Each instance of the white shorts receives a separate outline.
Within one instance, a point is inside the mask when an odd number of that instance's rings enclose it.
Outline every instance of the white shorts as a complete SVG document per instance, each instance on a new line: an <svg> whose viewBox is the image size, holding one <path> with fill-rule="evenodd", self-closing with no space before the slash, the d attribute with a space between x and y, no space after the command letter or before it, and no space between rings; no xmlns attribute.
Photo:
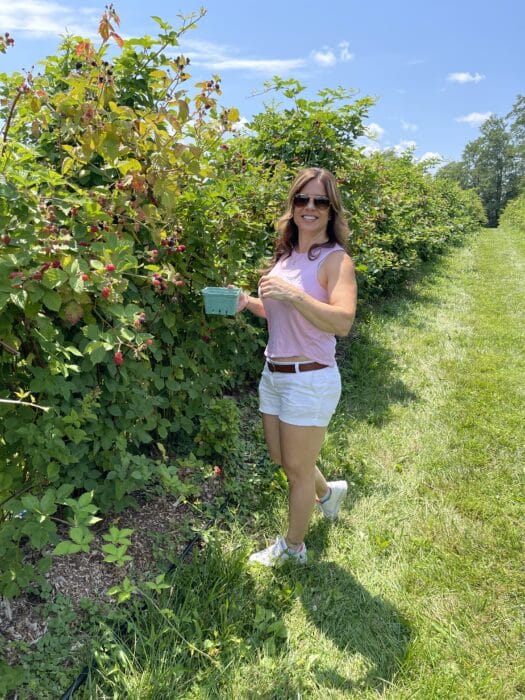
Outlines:
<svg viewBox="0 0 525 700"><path fill-rule="evenodd" d="M281 421L294 425L323 427L327 426L337 406L341 393L341 380L337 366L303 372L290 373L270 372L266 363L259 384L259 409L262 413L278 416Z"/></svg>

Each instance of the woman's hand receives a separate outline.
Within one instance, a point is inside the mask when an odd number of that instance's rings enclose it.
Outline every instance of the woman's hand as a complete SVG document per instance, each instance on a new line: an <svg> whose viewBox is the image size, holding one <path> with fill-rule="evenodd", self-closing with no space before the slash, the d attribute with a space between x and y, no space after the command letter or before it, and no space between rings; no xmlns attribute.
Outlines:
<svg viewBox="0 0 525 700"><path fill-rule="evenodd" d="M236 313L240 313L246 309L256 316L263 318L266 318L264 307L261 300L255 297L252 297L247 293L240 289L239 297L237 302ZM236 288L235 285L228 284L228 288Z"/></svg>
<svg viewBox="0 0 525 700"><path fill-rule="evenodd" d="M249 303L249 295L245 292L241 290L239 296L237 304L236 312L240 312L244 311L247 307Z"/></svg>
<svg viewBox="0 0 525 700"><path fill-rule="evenodd" d="M282 279L276 276L263 275L260 281L258 290L259 298L271 298L280 300L297 301L301 300L305 296L301 289Z"/></svg>

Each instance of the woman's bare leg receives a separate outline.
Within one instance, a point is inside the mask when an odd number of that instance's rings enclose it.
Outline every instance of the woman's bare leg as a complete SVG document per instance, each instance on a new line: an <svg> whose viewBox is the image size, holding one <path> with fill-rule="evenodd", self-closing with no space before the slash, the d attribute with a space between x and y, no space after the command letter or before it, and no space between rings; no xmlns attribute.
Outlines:
<svg viewBox="0 0 525 700"><path fill-rule="evenodd" d="M262 414L264 434L270 457L275 464L282 465L280 427L280 421L277 415ZM315 493L318 498L323 498L326 494L328 490L327 483L324 476L317 466L315 468Z"/></svg>
<svg viewBox="0 0 525 700"><path fill-rule="evenodd" d="M290 546L298 546L303 542L315 503L316 487L316 468L315 464L324 440L326 428L322 427L314 427L296 426L280 421L280 445L282 465L289 482L289 514L288 531L285 539Z"/></svg>

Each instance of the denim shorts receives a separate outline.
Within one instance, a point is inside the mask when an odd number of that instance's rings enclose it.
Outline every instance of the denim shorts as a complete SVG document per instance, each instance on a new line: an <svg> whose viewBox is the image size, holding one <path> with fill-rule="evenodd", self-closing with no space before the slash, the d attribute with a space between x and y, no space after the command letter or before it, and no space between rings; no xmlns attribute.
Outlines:
<svg viewBox="0 0 525 700"><path fill-rule="evenodd" d="M259 409L262 413L278 416L281 421L294 425L323 427L327 426L338 404L341 393L341 381L338 366L303 372L289 373L271 372L265 364L259 384Z"/></svg>

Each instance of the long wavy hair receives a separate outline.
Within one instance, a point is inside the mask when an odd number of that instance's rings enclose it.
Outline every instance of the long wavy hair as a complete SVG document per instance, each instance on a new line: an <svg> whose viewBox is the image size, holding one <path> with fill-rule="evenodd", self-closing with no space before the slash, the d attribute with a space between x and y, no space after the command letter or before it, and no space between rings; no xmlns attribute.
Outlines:
<svg viewBox="0 0 525 700"><path fill-rule="evenodd" d="M313 244L308 251L309 260L314 260L319 254L318 248L332 247L337 244L346 249L349 233L349 229L339 190L334 175L326 169L315 167L308 167L299 172L292 183L288 195L286 212L279 219L276 226L278 235L275 244L273 257L270 263L270 269L282 257L291 255L293 248L298 244L299 236L298 228L293 219L294 213L294 206L293 201L295 194L299 193L306 184L313 180L317 180L323 184L330 202L330 215L327 224L327 233L328 241L321 244Z"/></svg>

